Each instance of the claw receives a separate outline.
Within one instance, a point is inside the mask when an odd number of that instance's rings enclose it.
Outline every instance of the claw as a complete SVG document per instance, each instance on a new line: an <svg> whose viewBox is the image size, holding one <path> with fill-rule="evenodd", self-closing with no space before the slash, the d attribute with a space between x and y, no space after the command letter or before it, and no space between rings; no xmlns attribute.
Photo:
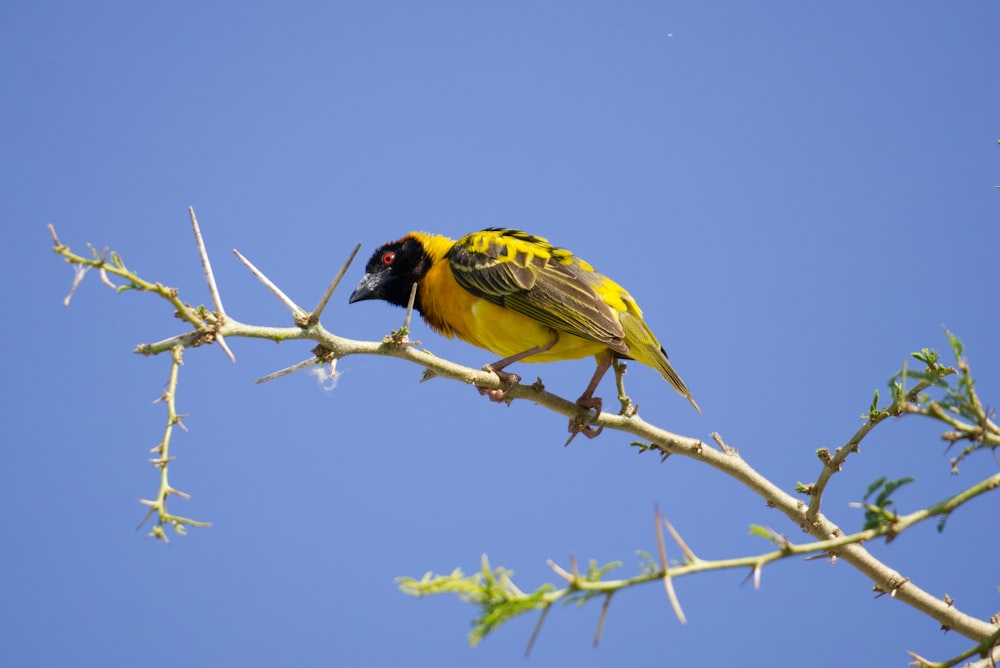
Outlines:
<svg viewBox="0 0 1000 668"><path fill-rule="evenodd" d="M571 435L564 445L564 447L569 445L578 434L582 434L589 439L596 438L603 430L603 426L594 427L590 423L601 414L603 403L602 399L598 397L586 396L586 394L578 399L576 404L588 410L594 410L596 414L592 417L582 418L571 418L569 424L568 429L571 433Z"/></svg>
<svg viewBox="0 0 1000 668"><path fill-rule="evenodd" d="M508 396L509 391L520 382L521 377L516 374L506 372L495 368L491 365L485 365L484 370L491 371L498 376L502 384L502 388L489 388L477 386L479 393L489 397L492 402L504 402L509 405L511 400Z"/></svg>
<svg viewBox="0 0 1000 668"><path fill-rule="evenodd" d="M596 411L595 419L602 412L603 404L602 397L582 396L576 402L577 405L587 409L592 409Z"/></svg>

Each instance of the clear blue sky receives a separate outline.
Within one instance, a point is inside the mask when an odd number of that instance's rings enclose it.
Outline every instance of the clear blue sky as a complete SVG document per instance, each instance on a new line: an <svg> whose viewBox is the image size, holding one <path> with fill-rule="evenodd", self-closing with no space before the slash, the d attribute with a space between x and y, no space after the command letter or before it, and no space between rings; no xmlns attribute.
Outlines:
<svg viewBox="0 0 1000 668"><path fill-rule="evenodd" d="M251 380L306 357L308 345L233 340L237 366L212 347L188 352L177 401L191 432L175 436L173 482L194 496L174 509L215 524L161 546L135 530L157 478L145 459L161 435L169 360L135 357L132 347L182 331L163 304L135 292L117 296L89 275L68 309L61 305L72 275L49 250L48 223L75 249L111 246L147 278L175 285L190 303L207 301L185 208L198 212L229 312L246 323L288 325L288 314L228 253L238 247L302 304L312 304L356 241L371 249L414 228L455 236L488 226L518 226L572 249L632 291L703 409L699 416L650 369L633 367L627 385L648 420L703 439L715 430L786 490L817 475L816 448L846 441L872 397L914 349L945 346L942 323L964 339L985 400L1000 404L996 257L1000 175L999 4L682 2L6 3L0 7L1 169L7 240L3 464L0 468L0 665L505 666L518 664L536 618L518 619L472 650L465 644L473 609L449 598L416 600L398 593L395 576L477 569L483 551L528 590L554 578L544 560L623 560L622 576L636 572L638 549L655 550L652 511L657 503L702 557L720 558L766 551L747 526L764 523L798 541L806 536L735 483L690 461L639 456L615 433L563 449L565 421L529 405L493 406L464 385L440 381L419 385L420 368L382 358L345 358L338 388L327 392L305 374L254 387ZM702 575L675 583L691 623L681 628L657 585L616 597L598 651L590 646L600 606L553 609L528 665L905 665L907 648L941 660L967 648L966 642L889 598L873 599L869 582L845 564L791 561L767 568L760 592L742 584L742 571ZM995 494L961 509L941 536L929 524L873 550L926 589L983 618L999 610ZM897 498L903 511L934 501L997 470L994 458L976 456L953 477L935 426L908 419L883 425L832 486L826 508L848 531L861 528L861 513L849 507L879 475L917 477ZM326 326L343 335L374 340L400 324L401 312L376 302L348 306L344 289L326 312ZM592 373L586 360L521 369L574 398ZM419 324L415 334L434 352L477 367L491 357L465 344L443 340Z"/></svg>

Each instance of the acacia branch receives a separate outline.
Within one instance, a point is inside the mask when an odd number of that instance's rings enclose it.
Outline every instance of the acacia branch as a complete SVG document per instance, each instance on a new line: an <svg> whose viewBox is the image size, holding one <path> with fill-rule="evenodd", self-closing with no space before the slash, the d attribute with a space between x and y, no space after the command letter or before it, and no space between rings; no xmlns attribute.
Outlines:
<svg viewBox="0 0 1000 668"><path fill-rule="evenodd" d="M546 610L554 601L564 597L606 595L625 587L660 579L669 586L669 579L698 572L731 568L751 568L756 580L764 563L796 554L819 553L834 555L853 565L873 581L876 589L914 607L953 630L981 644L997 630L992 624L964 613L947 602L934 597L873 556L860 543L882 535L891 536L928 517L950 513L961 504L1000 485L1000 477L994 476L943 502L865 532L849 535L819 512L819 498L828 481L861 439L890 413L876 415L830 461L816 482L819 491L809 505L777 486L754 469L731 447L716 448L699 439L679 435L652 425L637 415L621 390L623 414L602 413L595 418L572 400L555 395L536 384L515 386L506 393L509 400L527 400L572 419L633 435L651 443L645 448L687 457L708 465L743 484L817 540L799 547L783 541L779 550L762 555L718 561L692 559L690 549L682 549L690 561L677 566L662 565L632 579L603 581L603 570L580 575L573 566L566 589L525 595L515 588L506 573L483 575L493 589L514 601L527 595L519 612L539 606ZM438 357L406 341L404 337L388 336L381 341L359 341L340 337L325 329L318 319L294 303L246 259L239 257L292 311L295 327L267 327L244 324L223 313L217 288L209 287L219 313L186 304L179 299L176 289L146 281L127 269L116 252L109 259L93 251L91 259L73 254L68 247L61 244L52 229L56 253L78 268L94 267L129 281L123 288L153 293L166 300L193 329L156 343L140 345L135 351L150 356L171 350L174 362L167 397L169 410L168 431L159 449L163 479L157 503L175 492L166 482L170 428L177 420L173 402L181 349L217 341L219 336L268 339L274 341L309 339L320 344L314 352L318 361L331 362L352 355L380 355L402 359L426 368L425 377L443 377L484 388L501 389L502 383L495 373L466 367ZM905 378L889 411L909 405L916 395L904 392ZM406 581L418 593L431 593L424 582ZM170 515L161 503L161 517L193 523ZM983 432L996 426L983 414ZM330 295L325 294L316 311L321 311ZM490 625L505 621L498 617Z"/></svg>
<svg viewBox="0 0 1000 668"><path fill-rule="evenodd" d="M796 545L771 531L756 526L753 531L779 545L779 549L751 556L717 560L709 560L696 557L674 528L656 510L658 557L655 561L650 558L650 566L645 572L633 577L610 580L581 577L576 571L570 572L550 561L549 566L568 583L564 589L544 591L540 602L548 606L578 592L587 592L593 594L612 594L630 587L661 581L667 586L668 595L680 621L686 622L674 595L670 595L670 579L713 571L750 569L751 574L757 578L763 567L774 562L796 556L819 555L842 555L844 548L860 547L862 543L884 536L891 536L935 516L947 514L965 502L1000 486L1000 472L981 481L970 488L929 507L898 517L896 523L841 536ZM673 565L667 564L661 526L667 527L686 556L683 562ZM899 582L884 590L897 598L904 595ZM453 576L443 576L434 580L436 588L444 587ZM437 591L417 591L418 582L410 580L405 584L419 594L438 593ZM524 601L538 593L521 594ZM940 601L945 608L954 603ZM423 585L431 581L425 578Z"/></svg>
<svg viewBox="0 0 1000 668"><path fill-rule="evenodd" d="M140 503L149 506L149 510L139 526L141 527L152 515L156 514L156 522L149 535L163 541L169 541L163 527L172 526L178 534L184 535L186 526L207 527L211 524L172 514L168 511L167 504L169 498L172 494L188 500L189 495L171 486L169 482L168 467L173 458L170 454L171 439L174 425L184 428L180 416L176 410L176 395L178 382L179 368L182 364L183 346L179 344L171 349L172 363L167 389L158 401L163 401L167 407L167 420L163 439L150 451L158 456L149 461L160 471L160 486L155 499L140 499Z"/></svg>

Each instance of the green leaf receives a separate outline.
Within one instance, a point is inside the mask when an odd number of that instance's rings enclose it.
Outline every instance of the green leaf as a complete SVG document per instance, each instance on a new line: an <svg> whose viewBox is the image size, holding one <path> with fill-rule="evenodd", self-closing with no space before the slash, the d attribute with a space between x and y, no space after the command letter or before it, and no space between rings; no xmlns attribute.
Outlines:
<svg viewBox="0 0 1000 668"><path fill-rule="evenodd" d="M929 367L935 367L939 359L939 353L932 349L924 348L919 352L910 353L912 357L924 363Z"/></svg>
<svg viewBox="0 0 1000 668"><path fill-rule="evenodd" d="M814 494L815 487L815 483L808 483L808 484L797 481L795 487L794 491L801 494L810 495Z"/></svg>
<svg viewBox="0 0 1000 668"><path fill-rule="evenodd" d="M761 537L776 545L782 545L782 541L768 528L760 525L752 524L749 529L749 535L754 536Z"/></svg>
<svg viewBox="0 0 1000 668"><path fill-rule="evenodd" d="M891 481L884 476L879 478L870 484L863 498L865 505L865 516L864 529L876 529L888 523L894 523L897 514L889 508L895 508L895 503L891 497L894 492L904 485L914 482L914 478L907 476ZM872 503L867 502L872 495L876 495Z"/></svg>
<svg viewBox="0 0 1000 668"><path fill-rule="evenodd" d="M453 594L463 600L480 606L480 615L473 623L473 629L469 635L469 644L474 646L495 629L507 621L523 613L546 608L549 604L544 595L555 588L549 584L544 585L534 592L526 594L518 589L511 580L512 572L502 567L491 569L487 557L483 554L481 571L466 577L460 569L454 569L450 575L434 575L428 571L419 581L409 576L395 579L403 593L416 596L423 596L435 594Z"/></svg>
<svg viewBox="0 0 1000 668"><path fill-rule="evenodd" d="M885 483L886 478L883 476L874 481L869 485L867 490L863 498L864 501L867 501L870 496L879 488Z"/></svg>
<svg viewBox="0 0 1000 668"><path fill-rule="evenodd" d="M116 294L120 294L128 290L142 290L141 286L131 281L130 283L119 285L116 290Z"/></svg>
<svg viewBox="0 0 1000 668"><path fill-rule="evenodd" d="M955 356L956 360L960 359L964 353L964 345L958 337L954 335L945 327L944 331L949 340L949 343Z"/></svg>
<svg viewBox="0 0 1000 668"><path fill-rule="evenodd" d="M637 448L639 454L641 454L655 448L651 444L641 441L633 441L628 444L632 447Z"/></svg>
<svg viewBox="0 0 1000 668"><path fill-rule="evenodd" d="M644 560L639 565L639 571L644 575L659 572L659 563L653 558L651 554L643 550L638 550L636 554Z"/></svg>

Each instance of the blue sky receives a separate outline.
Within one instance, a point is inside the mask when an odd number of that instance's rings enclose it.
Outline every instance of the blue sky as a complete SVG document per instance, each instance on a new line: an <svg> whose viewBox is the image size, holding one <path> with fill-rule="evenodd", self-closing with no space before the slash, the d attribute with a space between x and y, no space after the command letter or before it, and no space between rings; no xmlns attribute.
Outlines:
<svg viewBox="0 0 1000 668"><path fill-rule="evenodd" d="M116 296L90 275L66 309L71 273L50 251L47 223L74 249L111 246L146 278L178 286L187 302L207 302L185 208L197 210L229 313L247 323L288 325L288 314L229 254L237 247L302 304L313 304L355 242L371 249L414 228L456 236L488 226L517 226L570 248L632 291L702 408L699 416L650 369L632 367L627 384L647 420L702 439L715 430L786 490L817 475L816 448L845 442L871 398L914 349L946 346L942 323L963 338L985 401L1000 402L996 260L1000 173L1000 92L997 88L997 3L604 3L32 3L0 6L4 197L11 254L2 267L8 311L4 438L0 662L5 665L506 666L519 661L536 619L519 618L472 650L465 639L474 610L450 598L415 600L397 592L395 576L476 569L484 551L528 590L554 579L544 560L623 560L622 576L636 572L636 549L655 550L652 511L656 503L702 557L723 559L767 550L748 525L767 524L796 541L806 537L739 485L691 461L638 456L614 433L563 449L565 420L529 405L492 406L468 387L442 381L417 385L421 369L383 358L345 358L333 392L303 374L256 387L252 380L307 356L308 345L234 340L237 366L212 347L187 353L177 403L190 431L174 437L172 481L194 496L174 509L215 525L163 546L134 530L157 480L146 460L162 429L168 360L135 357L132 347L182 331L163 303L139 293ZM681 628L656 585L616 596L599 650L590 648L600 606L552 610L529 665L690 665L734 661L747 665L905 665L907 649L941 660L967 648L966 642L889 598L873 599L868 581L845 564L789 561L767 568L760 592L741 584L744 572L706 574L675 583L690 624ZM921 586L982 618L998 611L996 497L987 495L953 515L943 536L928 525L872 550ZM879 428L828 491L827 513L849 531L861 528L860 512L848 507L878 475L917 477L897 498L905 511L942 498L997 470L990 456L973 458L953 477L935 426L905 419ZM399 325L402 313L377 302L352 305L342 289L325 314L326 327L347 337L376 339ZM520 369L574 398L592 374L587 360ZM414 333L432 352L477 367L489 354L436 336L420 323Z"/></svg>

